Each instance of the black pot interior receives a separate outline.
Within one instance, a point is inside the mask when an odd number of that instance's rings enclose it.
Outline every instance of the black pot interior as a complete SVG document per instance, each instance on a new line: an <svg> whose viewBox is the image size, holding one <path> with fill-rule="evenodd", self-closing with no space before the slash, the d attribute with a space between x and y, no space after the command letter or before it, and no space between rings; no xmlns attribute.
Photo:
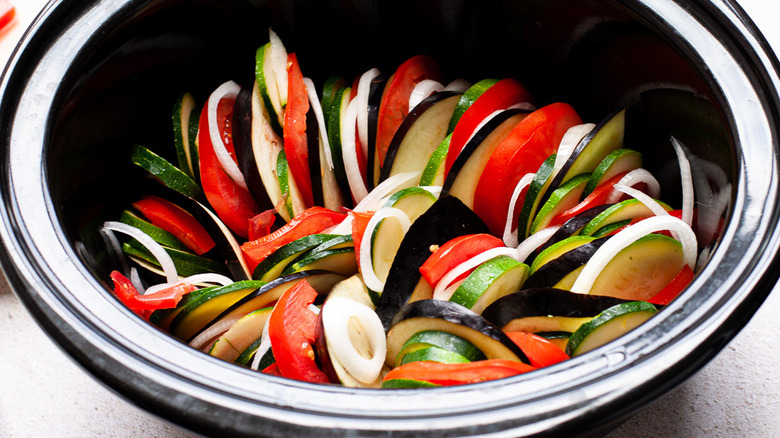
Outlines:
<svg viewBox="0 0 780 438"><path fill-rule="evenodd" d="M596 123L617 107L629 107L626 146L642 151L646 167L660 178L664 198L676 209L680 204L679 171L669 137L674 134L696 155L713 162L727 175L718 188L733 180L736 155L725 114L699 60L686 57L689 52L676 33L655 28L628 7L612 1L525 0L521 1L472 0L341 0L266 1L180 0L129 2L130 15L105 24L105 35L95 36L63 79L72 91L66 96L58 96L59 115L55 121L48 163L52 199L69 239L88 251L80 253L85 264L104 282L111 267L105 260L103 243L95 230L105 220L113 220L136 197L154 188L128 160L129 147L139 143L173 160L171 114L174 100L184 92L192 92L200 104L216 86L229 79L248 85L253 79L255 50L267 41L269 25L280 35L289 52L297 52L304 73L320 86L330 74L339 74L350 80L373 66L389 72L410 56L423 53L436 58L449 78L465 77L473 82L486 78L515 77L534 93L537 107L560 100L572 104L585 121Z"/></svg>

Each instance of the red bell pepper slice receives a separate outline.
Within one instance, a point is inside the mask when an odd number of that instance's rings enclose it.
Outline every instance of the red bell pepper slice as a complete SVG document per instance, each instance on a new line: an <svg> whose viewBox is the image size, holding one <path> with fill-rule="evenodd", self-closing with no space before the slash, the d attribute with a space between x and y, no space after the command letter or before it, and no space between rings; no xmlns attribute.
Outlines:
<svg viewBox="0 0 780 438"><path fill-rule="evenodd" d="M13 24L15 19L16 15L15 7L11 4L9 0L0 0L0 33L4 32L8 28Z"/></svg>
<svg viewBox="0 0 780 438"><path fill-rule="evenodd" d="M578 204L570 209L561 213L552 219L549 226L560 225L581 213L599 205L604 205L610 195L615 184L620 181L627 172L625 172L615 176L604 183L600 185L583 200Z"/></svg>
<svg viewBox="0 0 780 438"><path fill-rule="evenodd" d="M309 305L315 300L317 293L307 281L303 280L282 294L271 313L268 323L268 334L279 371L283 377L307 382L320 383L329 383L328 377L318 368L315 358L315 353L312 345L315 340L315 329L318 317L309 309Z"/></svg>
<svg viewBox="0 0 780 438"><path fill-rule="evenodd" d="M501 236L504 230L508 209L515 187L525 174L536 172L545 159L556 151L565 132L571 127L583 123L576 112L570 105L563 103L554 103L538 109L522 120L492 154L477 183L474 201L474 210L487 224L492 234ZM517 204L519 209L522 205L524 194ZM490 92L498 83L482 94ZM482 96L473 104L478 103Z"/></svg>
<svg viewBox="0 0 780 438"><path fill-rule="evenodd" d="M468 107L459 120L453 132L445 161L445 177L465 145L482 121L496 111L507 109L511 106L519 103L532 102L532 97L529 91L514 79L506 78L498 82L489 88L476 99L472 105Z"/></svg>
<svg viewBox="0 0 780 438"><path fill-rule="evenodd" d="M162 229L171 233L186 246L199 255L206 253L216 245L207 231L192 215L182 208L162 198L153 195L149 195L133 203L132 206L142 213L149 222Z"/></svg>
<svg viewBox="0 0 780 438"><path fill-rule="evenodd" d="M251 272L263 260L277 249L303 236L318 233L339 223L346 218L346 214L333 211L323 207L311 207L298 215L289 222L277 230L261 238L244 243L241 247Z"/></svg>
<svg viewBox="0 0 780 438"><path fill-rule="evenodd" d="M271 233L271 229L276 219L277 209L269 209L255 216L250 220L248 234L249 240L256 240L266 236Z"/></svg>
<svg viewBox="0 0 780 438"><path fill-rule="evenodd" d="M555 364L569 359L569 356L560 348L548 340L540 336L531 333L523 332L506 332L506 334L527 356L532 366L541 368Z"/></svg>
<svg viewBox="0 0 780 438"><path fill-rule="evenodd" d="M245 189L234 182L222 168L214 151L209 132L208 121L208 104L205 104L199 122L198 144L201 182L206 198L220 219L234 232L244 238L248 237L249 220L257 214L260 210L250 193ZM235 99L222 99L218 105L217 113L218 121L221 131L221 138L227 139L225 146L230 155L235 159L234 147L232 141L232 113Z"/></svg>
<svg viewBox="0 0 780 438"><path fill-rule="evenodd" d="M280 377L283 377L276 362L274 362L261 371L264 374L272 375Z"/></svg>
<svg viewBox="0 0 780 438"><path fill-rule="evenodd" d="M352 218L352 237L355 250L355 255L359 264L360 258L360 249L362 240L369 222L374 213L375 212L358 212L352 211L348 213Z"/></svg>
<svg viewBox="0 0 780 438"><path fill-rule="evenodd" d="M536 368L525 363L501 359L488 359L486 360L463 363L442 363L430 361L420 361L410 362L393 369L386 374L383 380L386 381L396 379L409 379L427 382L444 386L448 386L482 382L504 378L535 370Z"/></svg>
<svg viewBox="0 0 780 438"><path fill-rule="evenodd" d="M292 176L297 185L306 206L314 206L311 177L310 173L308 155L307 121L306 116L309 109L309 103L308 96L302 73L295 53L289 53L287 65L288 79L288 101L285 108L283 136L285 152Z"/></svg>
<svg viewBox="0 0 780 438"><path fill-rule="evenodd" d="M428 258L419 269L420 272L424 279L434 288L445 274L457 266L473 257L490 249L504 246L503 241L489 234L471 234L454 238L438 248ZM469 273L463 273L463 279Z"/></svg>
<svg viewBox="0 0 780 438"><path fill-rule="evenodd" d="M394 135L409 112L409 100L412 92L417 84L426 79L430 79L440 81L442 76L437 62L431 57L424 55L417 55L402 63L395 72L388 83L380 104L377 121L376 143L375 148L380 165L382 165Z"/></svg>
<svg viewBox="0 0 780 438"><path fill-rule="evenodd" d="M664 288L651 298L646 301L658 305L667 305L683 291L692 280L694 276L693 270L686 263L674 278Z"/></svg>
<svg viewBox="0 0 780 438"><path fill-rule="evenodd" d="M117 271L113 271L110 275L114 285L114 292L121 302L127 306L128 308L141 316L146 316L145 311L149 311L161 309L175 308L183 296L197 289L195 286L187 283L179 283L168 288L149 294L141 295L126 276Z"/></svg>

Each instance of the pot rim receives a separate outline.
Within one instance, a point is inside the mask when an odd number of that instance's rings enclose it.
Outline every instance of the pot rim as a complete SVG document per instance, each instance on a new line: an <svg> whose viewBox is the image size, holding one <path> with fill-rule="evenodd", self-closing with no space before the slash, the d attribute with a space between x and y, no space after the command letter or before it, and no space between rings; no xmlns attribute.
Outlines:
<svg viewBox="0 0 780 438"><path fill-rule="evenodd" d="M94 376L126 398L157 415L194 430L243 434L284 435L314 433L341 437L345 433L404 436L437 435L579 433L586 429L606 428L676 386L709 361L744 326L774 286L780 272L777 265L780 238L772 232L778 226L778 137L775 127L780 119L778 62L754 24L734 1L622 0L621 4L651 27L664 30L693 61L707 67L706 76L725 110L737 153L735 192L727 225L709 263L684 294L647 323L613 343L558 365L505 380L422 391L379 391L317 386L250 372L195 351L145 323L123 307L83 265L73 262L78 256L58 222L56 209L49 195L45 157L58 104L67 93L52 78L61 77L105 29L142 9L149 1L51 1L24 36L9 63L0 84L3 106L0 123L10 132L0 153L4 167L0 175L2 264L10 285L36 320L56 343Z"/></svg>

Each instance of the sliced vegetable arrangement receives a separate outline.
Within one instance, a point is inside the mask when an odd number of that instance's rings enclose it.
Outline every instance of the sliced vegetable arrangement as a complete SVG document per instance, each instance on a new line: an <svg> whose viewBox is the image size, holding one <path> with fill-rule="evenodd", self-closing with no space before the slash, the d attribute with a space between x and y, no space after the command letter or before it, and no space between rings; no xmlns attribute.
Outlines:
<svg viewBox="0 0 780 438"><path fill-rule="evenodd" d="M448 82L434 59L418 54L388 73L372 68L354 78L332 76L319 88L306 76L306 61L289 52L272 30L267 44L257 49L255 82L249 87L229 81L217 88L199 108L189 92L172 106L177 164L139 145L129 158L161 183L159 191L131 201L116 222L107 222L101 230L118 265L111 277L117 298L131 310L191 346L219 358L265 373L303 381L359 387L412 388L472 383L512 376L555 364L604 345L646 321L685 289L696 273L698 253L692 183L684 146L672 138L683 176L682 207L677 210L660 199L660 184L643 166L641 154L625 143L625 111L620 108L597 123L584 123L571 105L555 102L537 109L530 92L514 79L484 79L472 84L461 78Z"/></svg>

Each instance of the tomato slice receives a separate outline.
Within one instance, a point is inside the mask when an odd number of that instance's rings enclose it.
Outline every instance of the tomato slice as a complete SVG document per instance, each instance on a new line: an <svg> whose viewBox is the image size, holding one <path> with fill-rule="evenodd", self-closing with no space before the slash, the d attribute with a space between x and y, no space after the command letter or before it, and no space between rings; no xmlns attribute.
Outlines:
<svg viewBox="0 0 780 438"><path fill-rule="evenodd" d="M402 63L395 72L387 86L381 101L377 119L376 150L380 165L382 165L393 137L410 110L409 101L411 94L416 85L423 80L428 79L440 81L442 76L437 62L431 57L424 55L417 55Z"/></svg>
<svg viewBox="0 0 780 438"><path fill-rule="evenodd" d="M481 382L509 377L537 369L525 363L501 359L488 359L486 360L463 363L443 363L428 361L420 361L410 362L395 368L387 373L383 380L386 381L396 379L408 379L427 382L445 386L457 385Z"/></svg>
<svg viewBox="0 0 780 438"><path fill-rule="evenodd" d="M503 241L489 234L471 234L457 237L449 241L434 251L419 269L420 272L424 279L434 288L445 274L460 264L481 253L490 249L504 246ZM464 278L469 273L463 273Z"/></svg>
<svg viewBox="0 0 780 438"><path fill-rule="evenodd" d="M532 366L541 368L555 364L569 359L569 356L560 348L548 340L532 333L522 332L506 332L506 334L526 355L529 359Z"/></svg>
<svg viewBox="0 0 780 438"><path fill-rule="evenodd" d="M114 285L114 293L129 309L142 316L146 316L145 311L173 308L176 306L183 296L197 289L195 286L187 283L179 283L168 288L149 294L141 295L126 276L117 271L113 271L110 275Z"/></svg>
<svg viewBox="0 0 780 438"><path fill-rule="evenodd" d="M674 278L664 288L647 301L653 304L660 305L667 305L683 291L692 280L694 276L693 270L686 263Z"/></svg>
<svg viewBox="0 0 780 438"><path fill-rule="evenodd" d="M304 236L320 232L341 222L346 218L346 214L333 211L323 207L311 207L298 215L289 222L274 232L255 240L244 243L241 247L246 259L249 268L252 272L256 266L269 255L282 246Z"/></svg>
<svg viewBox="0 0 780 438"><path fill-rule="evenodd" d="M250 193L245 189L234 182L222 168L214 151L209 131L208 116L208 103L203 108L199 122L198 145L201 184L208 201L220 219L234 232L244 238L248 237L249 220L257 214L260 210ZM222 99L219 103L217 109L217 117L221 132L220 137L226 139L225 147L235 161L235 154L232 139L232 111L236 99Z"/></svg>
<svg viewBox="0 0 780 438"><path fill-rule="evenodd" d="M581 119L570 105L563 103L553 103L537 110L521 121L498 147L491 156L477 184L474 201L474 210L487 224L491 233L500 236L504 230L510 199L518 182L525 174L536 172L544 160L556 151L565 132L571 127L582 123ZM483 95L491 91L491 86ZM518 204L522 206L522 198Z"/></svg>
<svg viewBox="0 0 780 438"><path fill-rule="evenodd" d="M309 309L309 305L314 302L317 293L306 280L300 282L282 294L271 313L268 323L268 333L274 355L280 374L284 377L297 380L316 383L329 383L327 376L317 367L314 350L312 344L315 340L315 328L318 317Z"/></svg>
<svg viewBox="0 0 780 438"><path fill-rule="evenodd" d="M283 132L284 148L292 176L297 185L306 206L314 206L311 177L309 171L307 125L306 115L309 109L309 101L301 70L295 53L289 53L287 65L288 77L288 100L284 113L284 127Z"/></svg>
<svg viewBox="0 0 780 438"><path fill-rule="evenodd" d="M142 213L151 224L171 233L185 245L199 255L206 253L216 245L207 231L192 215L182 208L162 198L153 195L149 195L133 203L132 206Z"/></svg>
<svg viewBox="0 0 780 438"><path fill-rule="evenodd" d="M480 124L489 116L497 111L506 109L513 105L526 102L532 102L532 97L529 91L514 79L508 78L499 81L482 93L464 113L458 121L453 131L445 162L445 176L449 172L457 157Z"/></svg>

